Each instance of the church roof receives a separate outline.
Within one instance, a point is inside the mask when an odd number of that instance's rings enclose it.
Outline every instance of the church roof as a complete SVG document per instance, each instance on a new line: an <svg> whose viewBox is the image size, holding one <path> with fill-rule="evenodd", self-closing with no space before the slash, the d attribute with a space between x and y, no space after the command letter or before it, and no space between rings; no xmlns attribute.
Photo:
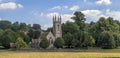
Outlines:
<svg viewBox="0 0 120 58"><path fill-rule="evenodd" d="M46 38L46 36L50 33L48 32L43 32L40 37L40 39L42 39Z"/></svg>

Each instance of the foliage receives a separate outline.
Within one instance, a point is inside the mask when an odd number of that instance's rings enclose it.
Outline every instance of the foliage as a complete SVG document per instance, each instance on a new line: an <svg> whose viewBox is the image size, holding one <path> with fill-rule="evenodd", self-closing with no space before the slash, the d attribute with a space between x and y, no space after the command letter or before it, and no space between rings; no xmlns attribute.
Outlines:
<svg viewBox="0 0 120 58"><path fill-rule="evenodd" d="M33 36L34 34L34 39L38 39L41 33L40 34L41 31L40 30L36 30L35 32L34 30Z"/></svg>
<svg viewBox="0 0 120 58"><path fill-rule="evenodd" d="M62 27L63 28L62 32L63 30L63 35L67 33L68 32L72 34L73 34L79 31L79 26L76 24L72 22L67 21L65 25L64 23ZM71 32L71 30L72 30L72 31Z"/></svg>
<svg viewBox="0 0 120 58"><path fill-rule="evenodd" d="M113 35L115 42L115 48L119 47L120 45L120 35L118 33L114 33Z"/></svg>
<svg viewBox="0 0 120 58"><path fill-rule="evenodd" d="M0 28L4 30L6 29L10 29L11 27L11 22L10 21L2 20L0 22Z"/></svg>
<svg viewBox="0 0 120 58"><path fill-rule="evenodd" d="M23 39L19 37L16 41L15 44L16 48L18 49L27 48L28 46L24 41Z"/></svg>
<svg viewBox="0 0 120 58"><path fill-rule="evenodd" d="M64 35L63 40L64 38L66 48L71 48L72 46L72 38L73 40L72 36L73 38L72 34L68 33Z"/></svg>
<svg viewBox="0 0 120 58"><path fill-rule="evenodd" d="M21 37L22 37L24 41L25 41L28 45L31 40L31 38L27 35L23 33L25 32L17 32L20 36Z"/></svg>
<svg viewBox="0 0 120 58"><path fill-rule="evenodd" d="M42 39L39 45L41 45L39 46L45 49L49 46L49 43L50 45L49 41L45 38L43 39Z"/></svg>
<svg viewBox="0 0 120 58"><path fill-rule="evenodd" d="M19 36L20 35L11 30L6 30L1 37L1 42L3 47L4 46L6 48L10 48L10 42L14 43Z"/></svg>
<svg viewBox="0 0 120 58"><path fill-rule="evenodd" d="M38 39L41 33L41 31L40 30L36 30L32 29L30 30L29 31L28 36L33 39Z"/></svg>
<svg viewBox="0 0 120 58"><path fill-rule="evenodd" d="M72 17L72 18L79 27L80 30L84 30L86 24L85 23L85 19L86 21L85 15L81 12L75 12L74 15L76 16Z"/></svg>
<svg viewBox="0 0 120 58"><path fill-rule="evenodd" d="M63 38L57 38L54 43L54 46L57 48L63 48L65 42L64 42Z"/></svg>
<svg viewBox="0 0 120 58"><path fill-rule="evenodd" d="M98 21L94 22L86 23L86 19L84 14L81 12L77 11L76 13L75 11L73 18L72 16L73 22L67 21L67 22L62 24L62 33L64 41L65 44L64 44L66 48L78 48L91 47L96 46L94 47L110 48L116 48L120 46L120 22L116 20L115 20L111 17L106 18L102 17L100 17ZM31 39L38 39L41 34L41 26L38 24L33 24L31 27L30 23L28 26L26 23L22 22L15 22L11 23L10 21L5 20L1 20L0 23L0 45L1 45L6 48L9 48L9 45L12 41L12 43L16 43L15 42L18 37L24 38L23 39L28 45L30 41L31 43ZM53 32L52 27L51 27L46 30L43 30L48 32L51 31ZM48 44L42 44L44 46ZM57 42L62 42L60 41L59 41Z"/></svg>
<svg viewBox="0 0 120 58"><path fill-rule="evenodd" d="M20 28L19 22L15 22L14 24L13 22L11 29L14 31L18 31Z"/></svg>
<svg viewBox="0 0 120 58"><path fill-rule="evenodd" d="M38 24L33 24L33 27L32 28L36 30L41 30L41 26Z"/></svg>
<svg viewBox="0 0 120 58"><path fill-rule="evenodd" d="M23 31L27 31L28 29L28 25L27 27L26 23L20 23L20 30Z"/></svg>
<svg viewBox="0 0 120 58"><path fill-rule="evenodd" d="M100 37L101 41L101 47L105 49L108 49L115 48L115 42L114 38L110 32L106 31L102 32Z"/></svg>

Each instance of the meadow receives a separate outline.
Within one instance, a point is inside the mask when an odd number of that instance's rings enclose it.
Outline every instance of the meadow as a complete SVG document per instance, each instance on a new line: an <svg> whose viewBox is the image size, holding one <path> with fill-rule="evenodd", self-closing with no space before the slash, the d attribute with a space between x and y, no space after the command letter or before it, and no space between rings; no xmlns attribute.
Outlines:
<svg viewBox="0 0 120 58"><path fill-rule="evenodd" d="M0 53L0 58L99 58L102 57L100 58L106 57L104 58L112 57L110 58L115 57L120 57L120 53L103 53L89 52L18 52L20 53L16 52L18 53L10 52L2 52L4 53Z"/></svg>
<svg viewBox="0 0 120 58"><path fill-rule="evenodd" d="M0 58L120 58L120 49L116 49L104 50L100 49L102 50L84 50L84 53L82 49L80 52L59 52L61 51L57 52L47 52L33 51L5 51L7 50L3 51L4 50L0 51Z"/></svg>

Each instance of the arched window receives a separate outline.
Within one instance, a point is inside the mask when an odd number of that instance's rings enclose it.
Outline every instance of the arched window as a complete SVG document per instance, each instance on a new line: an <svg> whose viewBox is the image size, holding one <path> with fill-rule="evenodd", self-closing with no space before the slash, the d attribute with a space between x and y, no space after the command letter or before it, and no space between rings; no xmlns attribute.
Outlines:
<svg viewBox="0 0 120 58"><path fill-rule="evenodd" d="M58 25L57 27L59 32L59 28L60 26Z"/></svg>
<svg viewBox="0 0 120 58"><path fill-rule="evenodd" d="M53 44L53 40L51 36L50 38L49 41L50 39L50 44Z"/></svg>

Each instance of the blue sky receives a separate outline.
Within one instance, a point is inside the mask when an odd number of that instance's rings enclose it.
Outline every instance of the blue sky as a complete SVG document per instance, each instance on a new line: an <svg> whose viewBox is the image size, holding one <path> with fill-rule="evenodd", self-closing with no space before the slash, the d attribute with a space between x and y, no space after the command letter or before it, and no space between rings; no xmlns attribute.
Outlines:
<svg viewBox="0 0 120 58"><path fill-rule="evenodd" d="M0 20L8 20L13 22L17 21L22 22L24 22L28 24L32 24L36 23L41 25L42 29L45 29L52 26L52 16L55 15L59 16L60 14L62 17L62 22L64 23L69 20L70 21L74 21L70 18L72 17L74 12L76 11L80 11L85 14L87 20L85 21L88 23L92 21L96 22L99 18L100 17L106 17L106 18L110 16L114 18L115 20L119 20L120 22L120 8L119 4L120 0L0 0Z"/></svg>

